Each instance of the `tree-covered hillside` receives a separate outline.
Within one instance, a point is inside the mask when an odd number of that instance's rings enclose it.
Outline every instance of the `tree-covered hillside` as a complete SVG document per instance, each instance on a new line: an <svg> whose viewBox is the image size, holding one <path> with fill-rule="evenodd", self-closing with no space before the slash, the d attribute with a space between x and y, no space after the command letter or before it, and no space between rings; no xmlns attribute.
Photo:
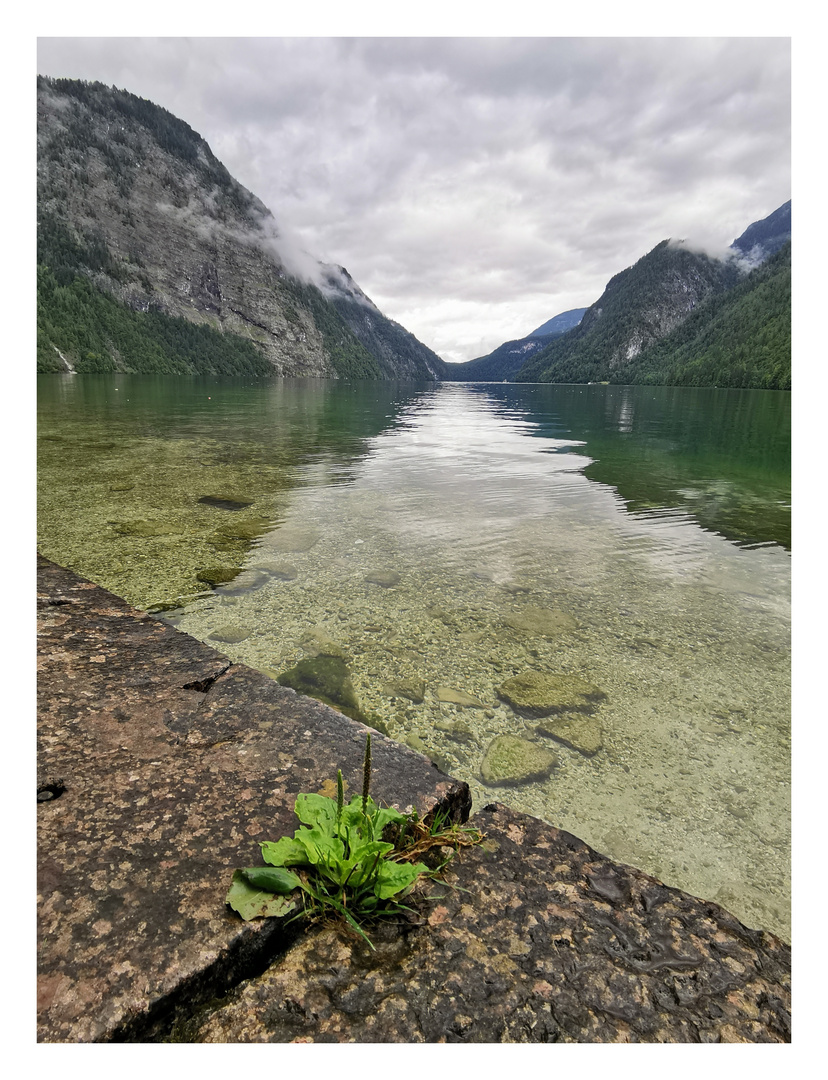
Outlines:
<svg viewBox="0 0 828 1080"><path fill-rule="evenodd" d="M685 322L669 335L639 355L622 370L615 372L609 381L674 385L736 387L790 390L791 386L791 246L790 241L730 291L710 298L693 312Z"/></svg>
<svg viewBox="0 0 828 1080"><path fill-rule="evenodd" d="M724 291L739 279L739 271L733 264L721 262L664 240L634 265L613 277L599 300L588 309L579 325L533 356L515 376L515 381L567 382L628 381L624 375L632 359L684 321L692 310L708 296Z"/></svg>

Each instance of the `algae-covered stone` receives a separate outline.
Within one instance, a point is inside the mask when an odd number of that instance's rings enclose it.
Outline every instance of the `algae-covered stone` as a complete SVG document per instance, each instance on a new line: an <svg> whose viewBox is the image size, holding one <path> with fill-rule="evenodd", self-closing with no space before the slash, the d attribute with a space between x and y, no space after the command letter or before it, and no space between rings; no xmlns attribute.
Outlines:
<svg viewBox="0 0 828 1080"><path fill-rule="evenodd" d="M480 767L480 774L485 783L496 785L508 785L546 778L558 764L558 758L552 752L537 744L513 735L500 735L493 739L486 751Z"/></svg>
<svg viewBox="0 0 828 1080"><path fill-rule="evenodd" d="M344 659L347 655L346 650L338 643L330 637L324 627L316 626L304 632L299 642L304 652L311 656L330 656Z"/></svg>
<svg viewBox="0 0 828 1080"><path fill-rule="evenodd" d="M204 495L199 498L198 502L218 509L222 509L232 511L238 511L249 507L253 505L253 501L242 498L238 498L227 495L218 496L214 495Z"/></svg>
<svg viewBox="0 0 828 1080"><path fill-rule="evenodd" d="M461 707L484 708L483 702L476 697L465 692L451 687L441 685L436 688L436 694L437 698L440 702L454 704Z"/></svg>
<svg viewBox="0 0 828 1080"><path fill-rule="evenodd" d="M205 583L214 588L218 586L226 584L234 580L243 570L238 567L212 567L201 570L197 575L197 580Z"/></svg>
<svg viewBox="0 0 828 1080"><path fill-rule="evenodd" d="M504 623L511 628L537 636L552 637L576 629L577 625L573 617L560 609L550 609L528 606L518 613L508 615L504 617Z"/></svg>
<svg viewBox="0 0 828 1080"><path fill-rule="evenodd" d="M362 712L351 681L347 665L340 656L320 655L300 660L295 667L281 673L276 681L282 685L290 687L298 692L314 698L334 707L353 719L366 723L366 719Z"/></svg>
<svg viewBox="0 0 828 1080"><path fill-rule="evenodd" d="M383 688L385 693L389 696L394 697L403 697L417 704L423 703L425 691L425 684L423 680L415 677L409 678L402 678L386 683Z"/></svg>
<svg viewBox="0 0 828 1080"><path fill-rule="evenodd" d="M385 588L393 587L399 584L401 580L401 575L397 572L393 570L388 570L376 569L368 572L365 576L366 583L373 583Z"/></svg>
<svg viewBox="0 0 828 1080"><path fill-rule="evenodd" d="M218 541L239 541L248 543L261 537L272 526L269 518L258 516L238 521L234 520L218 529L215 536Z"/></svg>
<svg viewBox="0 0 828 1080"><path fill-rule="evenodd" d="M535 728L538 734L549 736L582 753L587 756L592 756L603 748L603 734L602 727L597 717L580 713L576 715L551 715Z"/></svg>
<svg viewBox="0 0 828 1080"><path fill-rule="evenodd" d="M529 716L541 716L570 711L589 712L595 708L596 703L607 696L602 690L577 676L528 670L509 679L496 689L497 695L511 705L516 712Z"/></svg>

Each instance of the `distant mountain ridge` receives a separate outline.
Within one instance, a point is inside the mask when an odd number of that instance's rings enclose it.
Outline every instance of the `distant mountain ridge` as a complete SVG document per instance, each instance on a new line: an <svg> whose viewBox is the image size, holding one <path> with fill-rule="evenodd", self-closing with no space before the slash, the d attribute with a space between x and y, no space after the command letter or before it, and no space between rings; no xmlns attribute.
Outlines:
<svg viewBox="0 0 828 1080"><path fill-rule="evenodd" d="M446 372L444 376L447 380L464 381L511 380L534 353L546 347L551 339L567 332L578 324L586 309L572 309L554 317L525 337L506 342L489 354L463 363L446 362Z"/></svg>
<svg viewBox="0 0 828 1080"><path fill-rule="evenodd" d="M734 386L791 389L791 281L790 259L791 205L789 201L766 218L751 224L732 245L733 257L720 259L690 249L681 241L664 240L632 266L611 277L601 297L585 311L577 325L550 340L533 336L506 343L487 356L461 365L447 364L447 379L566 383L599 382Z"/></svg>
<svg viewBox="0 0 828 1080"><path fill-rule="evenodd" d="M201 137L183 121L154 103L104 84L38 77L38 370L247 373L328 377L441 379L444 361L403 328L385 317L342 268L308 260L301 274L283 257L281 232L269 209L231 176Z"/></svg>
<svg viewBox="0 0 828 1080"><path fill-rule="evenodd" d="M587 308L578 308L566 311L552 318L530 333L527 337L537 337L562 334L578 325L586 312Z"/></svg>
<svg viewBox="0 0 828 1080"><path fill-rule="evenodd" d="M791 199L765 218L752 224L732 243L731 248L740 252L754 265L760 264L791 241L792 234L791 223Z"/></svg>

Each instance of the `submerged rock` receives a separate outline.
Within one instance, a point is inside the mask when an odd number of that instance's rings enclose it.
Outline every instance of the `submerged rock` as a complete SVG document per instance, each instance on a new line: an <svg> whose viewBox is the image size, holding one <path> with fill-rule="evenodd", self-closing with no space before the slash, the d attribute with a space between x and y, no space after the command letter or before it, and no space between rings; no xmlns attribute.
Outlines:
<svg viewBox="0 0 828 1080"><path fill-rule="evenodd" d="M480 774L485 783L496 785L508 785L546 778L558 764L558 757L540 745L513 735L500 735L493 739L486 751L480 767Z"/></svg>
<svg viewBox="0 0 828 1080"><path fill-rule="evenodd" d="M369 571L365 576L364 580L368 583L372 583L387 588L395 586L399 584L401 580L401 576L398 572L391 570L384 570L378 569Z"/></svg>
<svg viewBox="0 0 828 1080"><path fill-rule="evenodd" d="M385 693L389 696L394 697L403 697L418 705L423 702L426 688L424 681L415 677L394 680L385 684L383 688Z"/></svg>
<svg viewBox="0 0 828 1080"><path fill-rule="evenodd" d="M208 495L204 495L198 499L198 502L212 507L232 511L238 511L254 504L251 500L241 500L228 497L223 497Z"/></svg>
<svg viewBox="0 0 828 1080"><path fill-rule="evenodd" d="M317 626L304 632L299 643L304 652L311 656L329 656L344 659L347 655L345 649L328 635L324 627Z"/></svg>
<svg viewBox="0 0 828 1080"><path fill-rule="evenodd" d="M274 560L264 559L253 564L253 568L262 571L279 580L291 581L297 578L298 574L297 568L291 564Z"/></svg>
<svg viewBox="0 0 828 1080"><path fill-rule="evenodd" d="M223 526L214 535L216 541L240 541L248 543L261 537L270 527L271 523L268 518L258 516L240 521L234 521Z"/></svg>
<svg viewBox="0 0 828 1080"><path fill-rule="evenodd" d="M587 756L592 756L603 748L603 734L602 727L597 717L583 714L573 715L551 715L534 729L539 734L551 737Z"/></svg>
<svg viewBox="0 0 828 1080"><path fill-rule="evenodd" d="M290 687L298 692L317 699L337 709L353 719L363 723L370 723L362 712L351 681L348 667L342 657L327 655L303 658L292 668L281 673L276 680L280 685Z"/></svg>
<svg viewBox="0 0 828 1080"><path fill-rule="evenodd" d="M441 685L436 688L436 695L439 702L454 704L461 707L483 708L485 704L477 698L463 691L450 687Z"/></svg>
<svg viewBox="0 0 828 1080"><path fill-rule="evenodd" d="M271 550L277 552L304 552L309 550L319 541L319 535L315 530L307 528L290 527L279 529L268 538L267 547Z"/></svg>
<svg viewBox="0 0 828 1080"><path fill-rule="evenodd" d="M197 580L205 583L214 588L218 586L226 584L234 580L243 570L238 567L233 568L221 567L211 567L200 571L197 575Z"/></svg>
<svg viewBox="0 0 828 1080"><path fill-rule="evenodd" d="M232 586L226 590L226 595L238 595L259 589L270 580L268 574L260 570L249 569L244 571L233 581Z"/></svg>
<svg viewBox="0 0 828 1080"><path fill-rule="evenodd" d="M558 673L550 673L527 670L507 680L495 690L497 695L511 705L516 712L526 715L539 717L568 711L591 712L598 701L602 700L607 696L602 690L577 676Z"/></svg>
<svg viewBox="0 0 828 1080"><path fill-rule="evenodd" d="M548 609L531 606L527 606L521 612L505 616L503 621L508 627L533 635L551 637L576 629L577 625L573 617L560 609Z"/></svg>

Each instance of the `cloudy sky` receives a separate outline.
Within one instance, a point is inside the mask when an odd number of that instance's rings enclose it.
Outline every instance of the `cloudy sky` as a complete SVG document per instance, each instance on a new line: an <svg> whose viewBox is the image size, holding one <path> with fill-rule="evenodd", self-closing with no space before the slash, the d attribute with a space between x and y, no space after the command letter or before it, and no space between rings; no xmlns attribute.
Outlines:
<svg viewBox="0 0 828 1080"><path fill-rule="evenodd" d="M312 254L343 265L380 308L448 360L465 361L530 332L555 314L596 301L608 279L671 235L719 253L753 221L766 216L790 197L791 68L789 38L397 37L109 38L38 37L38 73L112 83L162 105L197 129L236 178L264 201L282 227Z"/></svg>

